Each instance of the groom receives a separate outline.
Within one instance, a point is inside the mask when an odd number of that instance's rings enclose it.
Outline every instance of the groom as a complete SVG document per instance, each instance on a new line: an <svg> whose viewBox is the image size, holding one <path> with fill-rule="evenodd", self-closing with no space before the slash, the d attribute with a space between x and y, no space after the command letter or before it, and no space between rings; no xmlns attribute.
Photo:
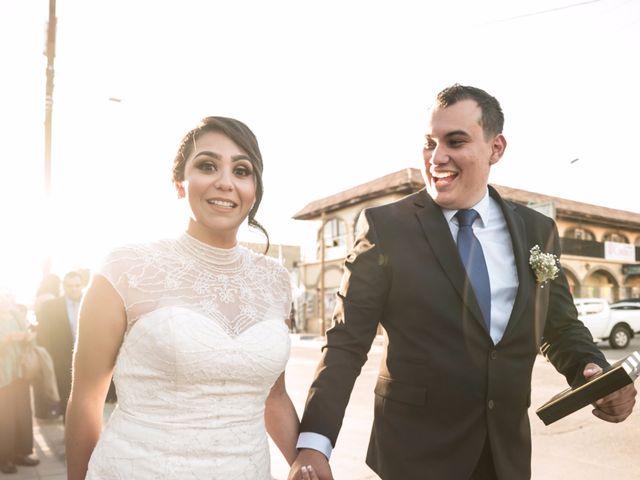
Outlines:
<svg viewBox="0 0 640 480"><path fill-rule="evenodd" d="M578 319L564 273L557 271L539 279L542 269L529 266L531 248L538 246L542 253L560 255L560 244L554 221L524 206L503 200L488 183L490 168L504 155L503 113L497 100L482 90L456 84L439 93L430 113L424 150L426 188L394 203L365 210L361 216L358 239L347 258L332 329L328 330L326 346L306 403L298 446L300 451L289 478L300 478L301 466L312 465L321 478L332 478L327 461L336 442L347 402L380 323L385 330L385 349L375 390L375 415L366 462L383 480L466 479L530 479L531 442L528 415L533 364L540 349L571 385L594 375L609 364L594 345L590 333ZM608 422L621 422L632 412L636 393L632 384L594 404L594 415ZM546 255L547 265L553 267L554 258Z"/></svg>

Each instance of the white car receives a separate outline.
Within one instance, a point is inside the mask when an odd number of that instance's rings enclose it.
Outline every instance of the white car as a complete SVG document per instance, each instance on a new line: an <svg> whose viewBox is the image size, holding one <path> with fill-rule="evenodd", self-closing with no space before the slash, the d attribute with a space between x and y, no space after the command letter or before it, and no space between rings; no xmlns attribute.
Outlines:
<svg viewBox="0 0 640 480"><path fill-rule="evenodd" d="M610 305L606 299L600 298L575 298L574 300L580 319L590 331L595 342L608 341L611 347L615 349L625 348L636 333L640 333L640 304L636 302L620 302Z"/></svg>

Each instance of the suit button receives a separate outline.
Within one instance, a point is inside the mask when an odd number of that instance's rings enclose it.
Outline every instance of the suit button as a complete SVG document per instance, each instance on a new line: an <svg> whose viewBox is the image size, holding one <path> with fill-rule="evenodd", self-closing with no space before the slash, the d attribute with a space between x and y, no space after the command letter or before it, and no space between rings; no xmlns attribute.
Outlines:
<svg viewBox="0 0 640 480"><path fill-rule="evenodd" d="M488 403L488 407L491 411L494 407L494 402L493 400L489 400Z"/></svg>
<svg viewBox="0 0 640 480"><path fill-rule="evenodd" d="M491 350L490 357L493 361L494 360L497 358L497 353L494 349L492 352Z"/></svg>

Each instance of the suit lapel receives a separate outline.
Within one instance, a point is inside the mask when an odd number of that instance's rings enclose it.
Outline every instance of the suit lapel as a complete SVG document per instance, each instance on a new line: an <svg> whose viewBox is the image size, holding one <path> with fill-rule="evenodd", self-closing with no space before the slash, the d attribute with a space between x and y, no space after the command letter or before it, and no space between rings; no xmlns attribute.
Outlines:
<svg viewBox="0 0 640 480"><path fill-rule="evenodd" d="M525 226L521 216L517 214L513 205L505 203L496 190L489 186L490 195L497 201L501 208L504 215L511 238L518 277L518 287L513 307L504 335L508 333L519 318L521 318L529 300L531 289L531 273L528 262L529 254L527 247L528 245Z"/></svg>
<svg viewBox="0 0 640 480"><path fill-rule="evenodd" d="M416 208L416 215L421 225L427 240L434 252L436 258L464 303L470 310L478 322L486 329L481 310L471 288L470 283L445 218L439 206L437 206L424 190L422 195L416 197L415 205L421 208Z"/></svg>

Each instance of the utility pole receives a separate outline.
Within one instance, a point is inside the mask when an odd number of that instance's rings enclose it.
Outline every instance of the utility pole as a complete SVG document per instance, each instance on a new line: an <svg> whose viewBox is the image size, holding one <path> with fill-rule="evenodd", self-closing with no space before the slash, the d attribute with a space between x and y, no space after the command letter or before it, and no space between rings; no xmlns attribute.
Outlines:
<svg viewBox="0 0 640 480"><path fill-rule="evenodd" d="M325 284L324 280L325 272L325 240L324 235L326 219L324 210L321 215L321 221L322 225L319 232L320 242L320 266L319 289L319 309L321 324L321 334L324 336L326 332L325 309Z"/></svg>
<svg viewBox="0 0 640 480"><path fill-rule="evenodd" d="M44 185L46 200L49 200L51 192L51 154L52 132L53 95L54 85L54 62L55 56L56 26L57 20L55 15L56 5L56 0L49 0L49 16L47 28L47 37L45 54L47 58L46 77L45 109L44 156Z"/></svg>
<svg viewBox="0 0 640 480"><path fill-rule="evenodd" d="M51 155L52 133L53 94L54 86L54 66L57 18L55 14L56 8L56 0L49 0L49 15L47 27L47 35L45 53L47 58L46 77L45 108L44 137L44 184L45 202L49 205L51 194ZM47 251L43 263L43 276L50 272L51 264L51 259L47 246Z"/></svg>

